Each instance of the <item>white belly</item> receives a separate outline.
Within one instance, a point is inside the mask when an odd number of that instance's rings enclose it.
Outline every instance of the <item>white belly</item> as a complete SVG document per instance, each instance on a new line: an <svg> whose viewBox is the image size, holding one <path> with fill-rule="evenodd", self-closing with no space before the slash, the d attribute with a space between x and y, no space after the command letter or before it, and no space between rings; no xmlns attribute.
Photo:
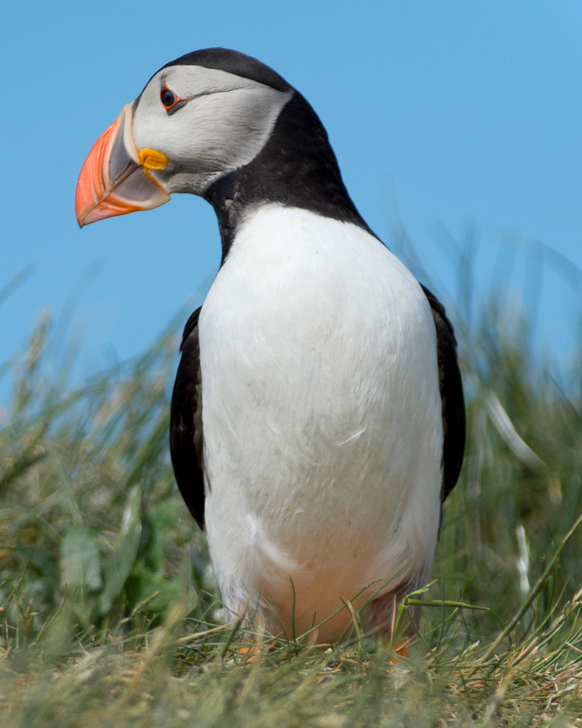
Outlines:
<svg viewBox="0 0 582 728"><path fill-rule="evenodd" d="M210 551L225 604L236 611L261 597L277 608L279 618L288 629L294 590L297 634L334 611L372 582L417 584L428 578L438 532L443 438L434 324L427 299L411 273L377 240L355 225L323 218L307 211L271 205L261 208L244 223L202 309L199 321L207 494L205 514Z"/></svg>

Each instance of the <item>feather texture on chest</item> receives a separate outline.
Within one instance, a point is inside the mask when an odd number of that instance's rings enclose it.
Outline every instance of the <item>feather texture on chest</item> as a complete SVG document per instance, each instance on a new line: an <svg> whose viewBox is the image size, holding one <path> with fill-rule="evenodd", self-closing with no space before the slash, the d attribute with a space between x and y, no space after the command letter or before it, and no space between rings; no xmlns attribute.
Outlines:
<svg viewBox="0 0 582 728"><path fill-rule="evenodd" d="M322 546L333 553L346 572L345 598L392 567L405 556L415 568L435 548L434 508L438 509L441 477L442 432L434 324L426 297L410 273L378 240L361 228L304 211L271 205L258 210L243 226L201 312L200 334L206 469L210 490L205 508L210 546L221 582L221 564L230 582L238 570L251 570L275 602L278 581L315 579ZM402 530L403 539L390 540L396 530ZM213 523L220 523L220 537L216 538ZM382 553L389 540L391 553ZM418 447L427 457L418 459Z"/></svg>

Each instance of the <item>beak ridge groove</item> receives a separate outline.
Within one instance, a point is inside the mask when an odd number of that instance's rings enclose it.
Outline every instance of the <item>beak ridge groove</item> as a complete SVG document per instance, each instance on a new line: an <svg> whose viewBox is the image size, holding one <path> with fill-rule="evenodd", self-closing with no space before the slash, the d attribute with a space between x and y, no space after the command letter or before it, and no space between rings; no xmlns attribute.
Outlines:
<svg viewBox="0 0 582 728"><path fill-rule="evenodd" d="M117 120L110 125L94 144L83 165L78 179L75 198L76 215L80 227L102 219L157 207L169 201L170 196L140 162L140 156L134 142L131 130L132 124L132 107L128 104L123 109Z"/></svg>

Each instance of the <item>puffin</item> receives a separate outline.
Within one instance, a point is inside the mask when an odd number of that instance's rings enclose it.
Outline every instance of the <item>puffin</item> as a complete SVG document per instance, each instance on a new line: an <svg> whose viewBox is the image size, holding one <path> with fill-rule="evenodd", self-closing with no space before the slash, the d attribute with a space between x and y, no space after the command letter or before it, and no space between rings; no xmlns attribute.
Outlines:
<svg viewBox="0 0 582 728"><path fill-rule="evenodd" d="M186 322L171 403L170 451L177 484L192 515L206 532L208 547L227 616L233 622L243 616L271 633L293 638L308 634L319 643L336 644L359 616L360 628L390 641L398 608L405 595L428 584L442 519L442 504L459 477L465 444L465 412L455 333L442 305L367 226L347 192L325 128L308 101L272 68L235 50L212 48L188 53L160 68L95 143L82 166L76 189L76 214L79 225L163 205L176 193L200 195L216 211L222 247L221 265L203 304Z"/></svg>

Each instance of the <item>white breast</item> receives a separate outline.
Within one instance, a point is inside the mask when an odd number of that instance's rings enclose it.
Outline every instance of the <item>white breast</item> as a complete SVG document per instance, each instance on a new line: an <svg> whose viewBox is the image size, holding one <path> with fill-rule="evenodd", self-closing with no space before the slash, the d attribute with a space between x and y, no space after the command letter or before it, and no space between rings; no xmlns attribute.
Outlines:
<svg viewBox="0 0 582 728"><path fill-rule="evenodd" d="M296 629L309 628L315 611L321 620L372 581L413 582L428 578L438 531L443 437L434 323L427 299L413 276L379 241L359 227L296 209L270 205L258 209L242 226L203 307L199 322L206 471L209 489L206 502L206 523L211 554L225 603L235 611L260 594L278 609L278 619L287 624L292 606L291 578L296 594Z"/></svg>

